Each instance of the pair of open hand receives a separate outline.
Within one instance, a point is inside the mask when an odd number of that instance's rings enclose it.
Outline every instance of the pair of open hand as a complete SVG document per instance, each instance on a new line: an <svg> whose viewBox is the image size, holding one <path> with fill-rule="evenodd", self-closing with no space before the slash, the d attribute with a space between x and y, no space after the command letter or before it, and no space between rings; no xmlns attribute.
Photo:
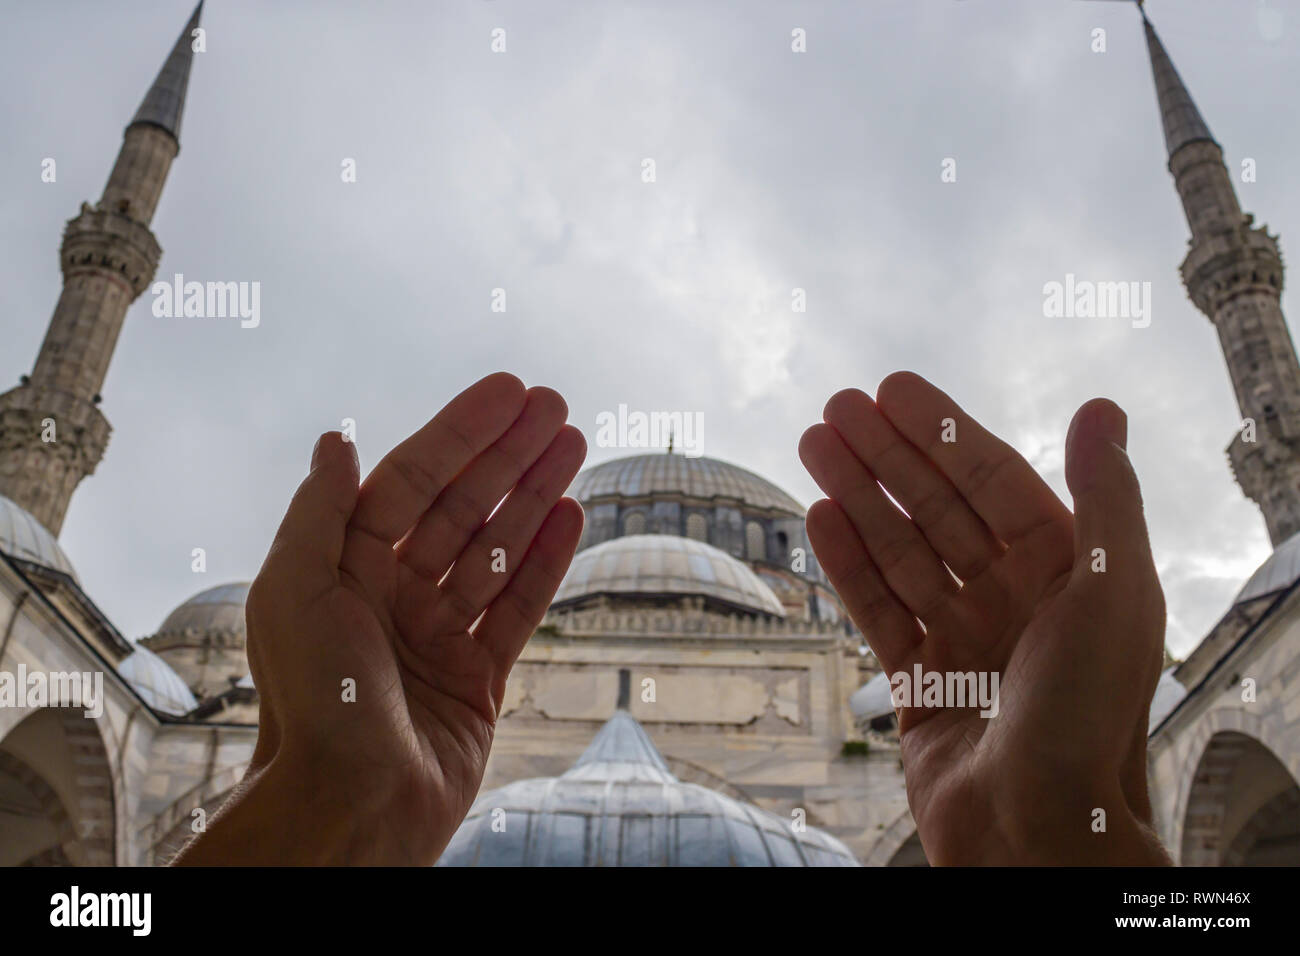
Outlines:
<svg viewBox="0 0 1300 956"><path fill-rule="evenodd" d="M1078 410L1067 438L1066 477L1076 505L1073 515L1019 454L969 417L945 394L913 373L896 373L880 384L875 400L857 389L836 393L800 443L800 456L827 498L809 509L807 529L820 562L886 671L982 671L1000 674L999 713L987 720L974 708L903 708L898 716L909 800L927 856L934 863L1166 863L1150 827L1145 751L1148 706L1163 658L1164 604L1148 543L1138 484L1125 452L1127 420L1113 403L1095 399ZM584 461L585 443L560 395L498 372L469 387L361 479L355 449L336 432L322 436L247 600L248 654L261 702L259 739L245 779L214 821L177 859L184 863L432 863L447 844L479 791L509 671L548 607L579 543L582 508L563 494ZM355 680L355 700L345 702L341 687Z"/></svg>

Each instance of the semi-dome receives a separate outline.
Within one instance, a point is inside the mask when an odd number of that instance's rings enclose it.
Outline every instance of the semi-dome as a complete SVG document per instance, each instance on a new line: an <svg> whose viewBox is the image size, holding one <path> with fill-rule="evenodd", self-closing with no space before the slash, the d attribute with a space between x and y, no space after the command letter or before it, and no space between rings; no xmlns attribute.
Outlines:
<svg viewBox="0 0 1300 956"><path fill-rule="evenodd" d="M77 577L74 567L55 537L31 514L15 502L4 496L0 496L0 550L11 557L30 562L67 575L76 581Z"/></svg>
<svg viewBox="0 0 1300 956"><path fill-rule="evenodd" d="M217 631L243 633L245 629L244 609L250 582L233 582L207 589L186 600L169 614L159 629L158 634Z"/></svg>
<svg viewBox="0 0 1300 956"><path fill-rule="evenodd" d="M553 600L553 606L561 606L599 595L628 597L699 596L731 608L785 617L784 607L771 589L745 564L711 545L691 539L659 534L644 534L616 538L579 552L574 559Z"/></svg>
<svg viewBox="0 0 1300 956"><path fill-rule="evenodd" d="M1300 579L1300 534L1296 534L1282 542L1251 576L1236 597L1234 604L1240 604L1288 589Z"/></svg>
<svg viewBox="0 0 1300 956"><path fill-rule="evenodd" d="M118 664L118 673L133 686L149 706L158 711L176 716L187 714L198 706L198 701L182 679L164 660L144 646L136 645L136 649Z"/></svg>
<svg viewBox="0 0 1300 956"><path fill-rule="evenodd" d="M522 780L480 795L439 861L438 866L858 866L856 859L842 842L811 826L796 832L790 820L698 785L681 782L673 775L643 728L629 713L620 709L603 727L573 767L559 777Z"/></svg>
<svg viewBox="0 0 1300 956"><path fill-rule="evenodd" d="M797 501L777 486L756 474L734 464L710 458L658 452L615 459L583 470L574 480L567 494L583 504L606 496L647 497L662 493L679 494L688 498L736 500L755 509L764 509L802 517L804 510Z"/></svg>
<svg viewBox="0 0 1300 956"><path fill-rule="evenodd" d="M893 704L892 687L889 674L882 671L872 677L849 697L849 707L854 719L860 722L869 721L895 712Z"/></svg>

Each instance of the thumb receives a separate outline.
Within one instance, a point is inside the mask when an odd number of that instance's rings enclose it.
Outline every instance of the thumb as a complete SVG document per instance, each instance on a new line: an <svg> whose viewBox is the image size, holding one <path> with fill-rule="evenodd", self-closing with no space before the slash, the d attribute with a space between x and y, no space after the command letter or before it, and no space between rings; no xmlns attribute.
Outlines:
<svg viewBox="0 0 1300 956"><path fill-rule="evenodd" d="M1132 712L1129 741L1119 769L1124 796L1133 812L1149 820L1150 804L1146 789L1146 748L1149 706L1161 667L1166 613L1164 600L1151 552L1138 479L1126 452L1127 422L1124 412L1108 399L1095 399L1083 404L1072 421L1066 443L1066 480L1075 502L1075 567L1071 582L1090 602L1091 611L1102 621L1117 622L1109 636L1119 639L1100 643L1121 650L1125 666L1111 687L1113 710L1122 716L1124 699L1140 706Z"/></svg>
<svg viewBox="0 0 1300 956"><path fill-rule="evenodd" d="M264 569L275 576L278 590L299 599L311 599L338 581L338 572L348 524L356 504L359 481L359 464L354 445L338 432L327 432L319 438L313 451L311 470L299 487L278 530Z"/></svg>
<svg viewBox="0 0 1300 956"><path fill-rule="evenodd" d="M1125 413L1112 401L1098 398L1085 403L1076 413L1071 423L1066 443L1066 480L1075 502L1075 541L1076 563L1085 562L1091 570L1101 559L1107 571L1115 570L1131 581L1137 572L1147 573L1153 566L1139 483L1126 451L1127 421Z"/></svg>

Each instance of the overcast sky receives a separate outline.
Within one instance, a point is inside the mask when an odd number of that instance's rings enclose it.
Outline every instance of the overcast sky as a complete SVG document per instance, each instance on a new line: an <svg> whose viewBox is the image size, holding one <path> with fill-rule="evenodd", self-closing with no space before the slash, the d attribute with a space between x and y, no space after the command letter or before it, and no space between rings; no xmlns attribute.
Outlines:
<svg viewBox="0 0 1300 956"><path fill-rule="evenodd" d="M1128 3L1076 0L926 0L590 3L526 0L346 3L209 1L204 12L208 51L195 57L178 156L152 226L164 249L158 277L261 282L261 321L154 318L148 292L130 310L102 396L114 433L101 467L75 494L61 538L89 594L129 638L152 633L173 606L200 589L253 576L319 432L354 418L364 469L471 381L499 367L562 390L598 461L628 452L595 447L596 415L617 408L703 412L705 453L757 470L808 504L818 493L796 458L796 441L833 391L909 367L931 378L1032 459L1064 496L1063 437L1073 410L1089 397L1106 394L1128 409L1131 453L1144 484L1157 561L1169 597L1171 649L1184 655L1219 617L1269 548L1261 516L1234 484L1223 452L1240 420L1213 326L1187 300L1177 272L1189 234L1169 175L1140 18ZM100 195L123 131L189 14L189 0L4 2L0 38L0 290L0 389L30 371L61 286L57 252L64 222ZM1293 102L1300 80L1300 3L1250 0L1151 0L1147 8L1234 171L1255 158L1258 182L1236 186L1243 204L1293 248L1300 242L1300 194L1292 186L1300 139ZM1152 282L1152 324L1043 317L1043 286L1070 273L1082 279ZM190 572L192 548L207 549L208 573ZM57 183L40 182L42 158L57 159ZM356 159L357 183L341 182L342 159ZM806 30L807 53L791 52L792 29ZM791 311L794 287L806 289L807 313ZM944 159L956 159L957 182L940 182ZM492 312L492 289L506 289L507 312ZM1095 27L1106 29L1107 52L1091 52ZM506 53L491 52L496 27L505 29ZM656 182L641 181L645 158L655 160ZM1291 291L1282 304L1295 321L1300 303Z"/></svg>

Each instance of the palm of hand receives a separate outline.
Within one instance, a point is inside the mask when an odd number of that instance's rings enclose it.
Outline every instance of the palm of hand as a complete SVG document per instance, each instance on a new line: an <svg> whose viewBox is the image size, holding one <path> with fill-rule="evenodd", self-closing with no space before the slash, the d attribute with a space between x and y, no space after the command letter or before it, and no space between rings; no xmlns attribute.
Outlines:
<svg viewBox="0 0 1300 956"><path fill-rule="evenodd" d="M807 527L818 557L887 673L981 673L999 682L995 717L981 717L978 706L905 707L899 710L900 743L913 816L931 862L992 862L1011 858L1006 846L1048 818L1086 833L1091 807L1147 814L1144 757L1146 708L1159 666L1164 607L1149 556L1118 549L1139 570L1120 576L1093 572L1091 544L1070 513L1022 459L963 413L948 397L916 376L896 374L880 385L879 406L859 391L840 392L827 404L826 423L809 428L800 446L804 461L829 498L810 509ZM1073 451L1076 478L1097 451L1081 439ZM939 429L945 420L955 423L956 442L942 442ZM1138 640L1120 644L1109 636L1135 632Z"/></svg>
<svg viewBox="0 0 1300 956"><path fill-rule="evenodd" d="M359 488L353 449L334 434L322 437L311 473L292 505L248 600L249 658L263 700L256 766L285 751L311 766L329 768L343 801L382 802L381 812L393 832L408 834L410 859L432 861L446 844L478 792L509 670L543 614L575 550L583 519L577 502L560 497L581 464L585 449L580 432L563 424L567 409L556 392L524 388L514 377L496 374L474 385L383 460Z"/></svg>

